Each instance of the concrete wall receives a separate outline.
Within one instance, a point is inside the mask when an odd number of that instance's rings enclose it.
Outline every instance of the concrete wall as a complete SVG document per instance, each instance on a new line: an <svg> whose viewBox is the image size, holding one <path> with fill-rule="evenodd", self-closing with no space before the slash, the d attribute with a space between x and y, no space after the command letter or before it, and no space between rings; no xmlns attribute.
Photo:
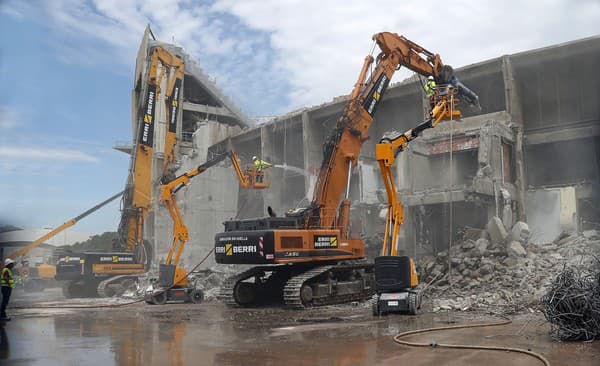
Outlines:
<svg viewBox="0 0 600 366"><path fill-rule="evenodd" d="M423 135L424 145L448 142L451 137L457 139L475 136L479 138L474 148L457 149L452 153L425 155L416 146L398 159L398 189L405 194L408 215L414 214L416 221L408 216L404 231L408 231L407 240L415 240L415 232L421 229L428 215L437 217L446 223L429 223L437 233L428 241L439 240L439 248L464 226L482 227L491 215L503 215L508 227L517 219L526 219L525 192L529 186L555 185L575 188L579 207L587 207L588 200L598 196L600 176L600 115L598 74L594 73L593 66L600 64L600 37L593 38L494 59L457 69L457 77L480 95L482 110L463 107L463 121L451 123ZM370 218L362 217L371 226L377 226L379 206L376 192L383 187L374 160L374 144L385 131L406 130L423 121L426 102L418 78L413 78L389 88L380 106L370 133L372 138L364 144L361 156L361 171L356 199L367 205ZM311 197L314 178L322 156L320 149L328 130L332 128L345 103L342 99L280 118L261 128L271 130L298 118L302 118L303 154L307 175L304 188L307 198ZM419 213L419 201L428 202L432 206ZM593 209L588 209L587 218L594 219ZM455 202L454 207L448 207L448 202ZM450 209L454 213L450 224ZM506 216L507 206L511 212Z"/></svg>

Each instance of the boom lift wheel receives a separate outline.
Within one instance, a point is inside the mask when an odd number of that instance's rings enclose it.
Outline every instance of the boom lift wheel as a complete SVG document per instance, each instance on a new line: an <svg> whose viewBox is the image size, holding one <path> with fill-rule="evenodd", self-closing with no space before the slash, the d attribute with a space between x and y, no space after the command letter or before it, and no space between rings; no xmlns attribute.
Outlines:
<svg viewBox="0 0 600 366"><path fill-rule="evenodd" d="M195 304L200 304L204 299L204 294L202 290L200 289L196 289L192 290L189 296L191 302Z"/></svg>
<svg viewBox="0 0 600 366"><path fill-rule="evenodd" d="M164 305L167 301L167 296L166 292L160 292L156 294L155 293L152 297L152 300L153 304L158 305Z"/></svg>
<svg viewBox="0 0 600 366"><path fill-rule="evenodd" d="M416 293L412 292L411 291L408 295L408 313L411 315L415 315L417 314L418 304L418 297Z"/></svg>

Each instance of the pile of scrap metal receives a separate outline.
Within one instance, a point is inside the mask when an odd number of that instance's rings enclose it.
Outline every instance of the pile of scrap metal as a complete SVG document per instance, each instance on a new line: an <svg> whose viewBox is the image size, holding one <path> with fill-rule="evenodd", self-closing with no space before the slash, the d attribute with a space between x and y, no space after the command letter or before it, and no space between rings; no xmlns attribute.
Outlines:
<svg viewBox="0 0 600 366"><path fill-rule="evenodd" d="M552 283L542 300L544 315L551 325L551 336L558 340L583 340L587 341L600 338L600 270L593 270L573 266L565 267Z"/></svg>

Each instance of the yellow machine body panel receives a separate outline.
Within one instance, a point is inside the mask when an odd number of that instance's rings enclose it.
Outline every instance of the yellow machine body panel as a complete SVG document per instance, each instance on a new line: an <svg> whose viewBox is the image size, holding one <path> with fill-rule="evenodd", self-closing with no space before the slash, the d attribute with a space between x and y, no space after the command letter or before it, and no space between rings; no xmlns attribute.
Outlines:
<svg viewBox="0 0 600 366"><path fill-rule="evenodd" d="M177 266L176 268L174 280L174 285L176 286L180 286L184 287L188 285L188 281L186 276L186 272L185 268Z"/></svg>
<svg viewBox="0 0 600 366"><path fill-rule="evenodd" d="M144 264L140 263L128 264L118 264L108 263L106 264L93 264L93 273L96 274L123 275L121 274L137 274L144 273L145 269Z"/></svg>

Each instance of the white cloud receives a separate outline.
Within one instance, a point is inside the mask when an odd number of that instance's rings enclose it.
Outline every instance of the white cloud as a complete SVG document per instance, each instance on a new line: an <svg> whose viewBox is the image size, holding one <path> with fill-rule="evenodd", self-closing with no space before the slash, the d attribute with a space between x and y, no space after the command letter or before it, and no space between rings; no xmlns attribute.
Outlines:
<svg viewBox="0 0 600 366"><path fill-rule="evenodd" d="M24 9L25 11L28 7L29 9L29 4L17 3L12 2L11 6L7 6L7 2L0 2L0 14L4 14L12 17L18 20L22 20L25 18L24 13Z"/></svg>
<svg viewBox="0 0 600 366"><path fill-rule="evenodd" d="M0 129L7 129L12 128L18 125L19 123L18 113L14 108L7 105L0 105Z"/></svg>
<svg viewBox="0 0 600 366"><path fill-rule="evenodd" d="M267 114L284 112L301 106L318 104L351 91L365 56L371 46L371 35L381 31L396 32L441 55L444 62L457 67L507 54L593 35L598 32L597 21L600 17L600 2L593 0L557 0L545 2L543 7L537 2L484 0L480 1L457 0L450 6L441 7L439 2L425 2L414 0L333 1L311 0L218 0L211 4L186 0L110 0L83 2L72 0L56 0L43 3L53 27L67 38L84 42L63 42L63 48L71 48L60 55L68 62L98 62L112 65L116 62L132 67L144 27L149 23L160 40L182 45L219 84L227 92L243 107L263 111Z"/></svg>
<svg viewBox="0 0 600 366"><path fill-rule="evenodd" d="M287 1L273 0L247 0L243 1L223 0L214 5L216 9L233 13L252 27L270 32L272 44L277 53L274 62L278 62L289 77L293 88L290 92L293 106L313 104L328 100L334 96L349 93L358 74L365 55L371 45L370 36L380 31L392 31L403 35L435 53L439 53L445 62L457 67L506 54L557 43L598 33L597 21L600 17L600 3L592 1L562 0L545 2L543 8L536 2L525 2L516 0L502 1L454 1L451 6L440 7L440 2L404 1L389 0L363 2L308 0Z"/></svg>
<svg viewBox="0 0 600 366"><path fill-rule="evenodd" d="M43 160L56 160L79 161L96 162L98 159L81 151L65 149L42 148L26 147L20 147L0 146L0 159L7 158L11 160L11 162L20 161Z"/></svg>

